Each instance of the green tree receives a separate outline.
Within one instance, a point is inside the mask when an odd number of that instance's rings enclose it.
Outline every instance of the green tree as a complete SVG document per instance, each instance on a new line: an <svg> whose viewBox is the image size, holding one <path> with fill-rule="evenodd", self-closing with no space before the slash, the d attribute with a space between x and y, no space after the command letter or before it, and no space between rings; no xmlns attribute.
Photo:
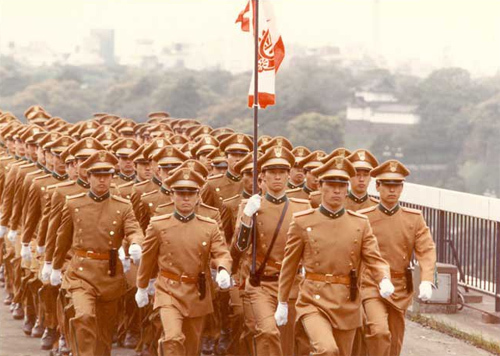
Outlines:
<svg viewBox="0 0 500 356"><path fill-rule="evenodd" d="M288 137L294 145L303 145L313 150L323 150L327 152L344 145L344 123L337 117L324 115L313 112L308 112L295 117L289 121L287 127Z"/></svg>

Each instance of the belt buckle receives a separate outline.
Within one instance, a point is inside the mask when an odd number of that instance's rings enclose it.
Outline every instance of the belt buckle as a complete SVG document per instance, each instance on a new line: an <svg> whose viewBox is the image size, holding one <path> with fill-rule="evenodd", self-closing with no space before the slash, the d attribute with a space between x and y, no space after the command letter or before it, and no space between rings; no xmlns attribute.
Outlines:
<svg viewBox="0 0 500 356"><path fill-rule="evenodd" d="M333 281L333 274L325 274L325 282L328 283L332 283Z"/></svg>
<svg viewBox="0 0 500 356"><path fill-rule="evenodd" d="M91 255L92 254L94 254L94 251L88 250L87 250L85 254L85 257L88 258L92 258Z"/></svg>
<svg viewBox="0 0 500 356"><path fill-rule="evenodd" d="M186 283L188 278L189 278L189 277L185 275L181 275L180 278L180 282L182 283Z"/></svg>

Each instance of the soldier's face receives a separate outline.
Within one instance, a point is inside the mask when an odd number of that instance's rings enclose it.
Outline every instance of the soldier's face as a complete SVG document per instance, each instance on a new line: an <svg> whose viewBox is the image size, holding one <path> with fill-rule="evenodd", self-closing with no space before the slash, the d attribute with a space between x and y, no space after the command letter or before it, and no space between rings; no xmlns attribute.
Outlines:
<svg viewBox="0 0 500 356"><path fill-rule="evenodd" d="M66 172L66 168L64 163L59 156L55 155L52 155L52 161L53 169L56 173L60 175L64 175Z"/></svg>
<svg viewBox="0 0 500 356"><path fill-rule="evenodd" d="M88 178L87 174L87 170L83 168L81 168L81 164L87 159L85 158L81 159L77 159L76 164L76 168L78 173L79 179L80 177L83 181L87 182Z"/></svg>
<svg viewBox="0 0 500 356"><path fill-rule="evenodd" d="M242 159L247 155L244 153L228 153L227 158L228 156L228 167L230 171L230 172L234 172L234 166Z"/></svg>
<svg viewBox="0 0 500 356"><path fill-rule="evenodd" d="M182 191L174 191L173 196L174 205L176 210L181 214L185 216L189 215L193 212L199 198L199 191L188 191L190 192Z"/></svg>
<svg viewBox="0 0 500 356"><path fill-rule="evenodd" d="M28 154L30 158L34 161L36 161L38 156L37 155L37 146L32 144L28 144L27 147Z"/></svg>
<svg viewBox="0 0 500 356"><path fill-rule="evenodd" d="M44 151L42 147L38 147L37 149L37 153L38 161L43 165L47 164L46 163L46 160Z"/></svg>
<svg viewBox="0 0 500 356"><path fill-rule="evenodd" d="M403 183L399 184L386 184L379 182L376 187L379 193L382 204L386 207L391 208L397 204L400 198L403 188Z"/></svg>
<svg viewBox="0 0 500 356"><path fill-rule="evenodd" d="M162 181L163 181L169 177L169 172L170 172L176 168L177 167L172 168L170 167L168 168L160 168L160 177Z"/></svg>
<svg viewBox="0 0 500 356"><path fill-rule="evenodd" d="M66 171L70 180L74 180L78 178L76 162L70 162L66 164Z"/></svg>
<svg viewBox="0 0 500 356"><path fill-rule="evenodd" d="M26 147L25 147L24 143L19 140L16 140L15 143L15 149L18 155L20 156L24 156L26 151Z"/></svg>
<svg viewBox="0 0 500 356"><path fill-rule="evenodd" d="M279 195L284 192L289 175L289 171L285 169L268 169L263 172L263 179L268 191L275 196Z"/></svg>
<svg viewBox="0 0 500 356"><path fill-rule="evenodd" d="M356 172L356 176L350 179L351 187L351 189L355 195L360 196L360 197L365 195L367 191L371 179L370 174L371 173L367 170L361 170L357 169Z"/></svg>
<svg viewBox="0 0 500 356"><path fill-rule="evenodd" d="M100 196L108 192L109 191L112 179L113 174L90 174L89 176L89 180L90 188L95 195Z"/></svg>
<svg viewBox="0 0 500 356"><path fill-rule="evenodd" d="M149 162L147 163L137 163L136 166L136 172L138 177L140 181L148 180L152 178L152 170L151 163Z"/></svg>
<svg viewBox="0 0 500 356"><path fill-rule="evenodd" d="M335 212L343 207L347 194L348 187L348 183L327 182L323 182L320 186L320 190L322 195L322 204L328 209Z"/></svg>
<svg viewBox="0 0 500 356"><path fill-rule="evenodd" d="M303 169L302 168L293 167L290 171L290 179L292 183L297 185L301 184L304 180L305 178L305 174Z"/></svg>
<svg viewBox="0 0 500 356"><path fill-rule="evenodd" d="M126 175L130 176L130 175L134 174L134 165L132 159L131 159L128 157L119 157L119 166L120 172Z"/></svg>
<svg viewBox="0 0 500 356"><path fill-rule="evenodd" d="M206 154L202 154L198 156L198 159L200 163L204 164L207 169L210 170L210 160L208 159Z"/></svg>
<svg viewBox="0 0 500 356"><path fill-rule="evenodd" d="M242 182L244 190L248 193L252 193L253 187L253 174L251 171L247 171L242 174Z"/></svg>
<svg viewBox="0 0 500 356"><path fill-rule="evenodd" d="M310 189L317 190L319 187L319 179L310 172L312 171L307 171L306 174L306 184Z"/></svg>
<svg viewBox="0 0 500 356"><path fill-rule="evenodd" d="M210 172L214 175L221 174L225 174L227 170L227 167L212 167L212 172Z"/></svg>
<svg viewBox="0 0 500 356"><path fill-rule="evenodd" d="M53 163L52 156L49 151L45 151L42 153L43 157L43 161L45 161L41 164L44 164L49 170L53 170Z"/></svg>

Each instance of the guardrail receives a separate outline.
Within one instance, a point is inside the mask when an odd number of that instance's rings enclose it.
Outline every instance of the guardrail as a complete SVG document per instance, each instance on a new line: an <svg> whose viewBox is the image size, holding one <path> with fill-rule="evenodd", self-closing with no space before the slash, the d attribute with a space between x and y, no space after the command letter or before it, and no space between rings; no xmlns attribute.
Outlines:
<svg viewBox="0 0 500 356"><path fill-rule="evenodd" d="M491 198L448 190L409 183L405 183L403 193L400 200L402 205L422 210L436 244L438 262L453 264L458 267L459 275L459 283L466 288L477 290L495 297L495 311L500 312L500 199ZM370 195L378 196L373 181L369 189Z"/></svg>

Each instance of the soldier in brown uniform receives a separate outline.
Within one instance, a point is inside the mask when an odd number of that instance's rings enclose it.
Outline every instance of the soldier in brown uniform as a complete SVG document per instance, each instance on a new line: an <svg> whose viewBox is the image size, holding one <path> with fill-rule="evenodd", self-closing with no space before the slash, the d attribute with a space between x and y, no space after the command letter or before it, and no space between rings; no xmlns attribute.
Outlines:
<svg viewBox="0 0 500 356"><path fill-rule="evenodd" d="M356 175L350 179L350 189L345 204L346 209L354 211L358 211L378 204L378 200L369 196L367 192L371 179L370 174L371 170L380 164L370 151L362 149L358 149L346 158L352 163L356 170Z"/></svg>
<svg viewBox="0 0 500 356"><path fill-rule="evenodd" d="M302 159L300 161L296 166L297 168L302 169L305 174L305 180L303 186L295 189L287 190L287 195L290 197L309 200L311 193L317 191L319 187L319 183L318 178L311 173L312 170L322 165L321 159L326 156L325 151L318 150L311 153Z"/></svg>
<svg viewBox="0 0 500 356"><path fill-rule="evenodd" d="M196 138L198 140L195 145L191 149L191 157L192 157L198 160L208 168L209 170L210 166L210 162L208 157L206 156L219 146L219 141L212 136L208 134L204 134Z"/></svg>
<svg viewBox="0 0 500 356"><path fill-rule="evenodd" d="M159 308L164 334L159 343L159 355L198 355L200 351L200 341L204 316L213 312L211 292L207 285L207 271L210 264L217 266L217 282L221 288L228 288L230 284L231 257L215 221L193 213L199 198L199 189L205 183L202 176L188 168L180 168L166 182L172 190L175 207L175 213L153 217L146 233L143 256L139 269L137 281L138 290L136 296L137 304L142 307L149 303L147 287L156 266L161 270L155 284L155 309Z"/></svg>
<svg viewBox="0 0 500 356"><path fill-rule="evenodd" d="M209 176L213 176L222 175L226 174L228 167L228 163L226 154L218 148L216 148L207 155L207 159L210 163L210 172Z"/></svg>
<svg viewBox="0 0 500 356"><path fill-rule="evenodd" d="M418 262L421 270L421 283L419 289L419 298L425 301L431 299L436 261L435 246L430 232L422 215L421 211L400 206L399 198L403 189L403 182L410 172L403 164L395 160L390 160L378 166L371 171L371 176L376 179L377 190L380 195L380 203L376 206L359 211L368 217L374 233L377 238L382 257L390 264L392 282L396 285L393 296L385 300L380 298L377 293L370 273L365 273L362 277L362 289L361 294L367 320L366 331L367 354L375 356L396 356L400 355L404 335L405 321L405 313L411 302L413 293L412 272L409 264L413 254Z"/></svg>
<svg viewBox="0 0 500 356"><path fill-rule="evenodd" d="M53 262L53 268L50 279L52 285L60 285L62 280L61 271L68 252L72 248L74 255L64 275L65 288L70 292L76 316L70 320L70 344L75 355L102 356L111 355L112 335L118 310L118 302L126 289L126 282L122 266L118 259L118 251L124 238L130 242L130 253L135 259L140 258L140 245L143 241L143 234L135 218L131 204L128 200L110 194L111 182L117 160L113 155L105 151L98 151L91 156L81 165L81 169L86 169L89 176L90 189L88 193L82 193L68 198L63 209L61 223L57 233L57 239Z"/></svg>
<svg viewBox="0 0 500 356"><path fill-rule="evenodd" d="M312 152L306 147L302 146L296 146L292 151L295 157L295 165L291 168L290 173L290 177L287 183L287 188L290 189L302 188L304 184L305 176L304 170L298 166L299 162L305 157Z"/></svg>
<svg viewBox="0 0 500 356"><path fill-rule="evenodd" d="M376 240L366 217L344 209L344 203L347 193L349 179L356 174L351 162L342 157L335 157L312 172L320 179L322 202L319 208L296 213L288 231L288 238L279 283L279 303L275 314L276 324L281 325L288 323L288 303L298 267L301 262L305 270L305 280L301 283L299 297L296 305L298 321L308 337L313 355L334 355L349 356L356 329L362 322L361 299L357 292L359 283L356 276L362 262L371 271L376 285L381 286L375 291L385 297L389 296L394 289L389 279L389 268L380 255ZM331 258L335 255L340 258Z"/></svg>
<svg viewBox="0 0 500 356"><path fill-rule="evenodd" d="M132 195L132 191L134 184L142 182L147 182L151 180L152 176L152 170L150 161L144 157L143 152L146 146L142 145L129 156L134 164L136 175L134 180L117 186L120 191L122 197L130 200Z"/></svg>
<svg viewBox="0 0 500 356"><path fill-rule="evenodd" d="M242 189L241 178L234 171L235 164L240 160L245 157L245 155L253 149L253 145L252 141L247 135L241 134L233 134L221 142L219 148L227 154L228 166L228 171L223 175L217 175L209 177L207 183L204 187L201 194L203 202L220 210L222 205L223 200L240 193Z"/></svg>
<svg viewBox="0 0 500 356"><path fill-rule="evenodd" d="M115 155L118 159L119 163L119 170L113 179L115 184L119 186L119 185L134 181L136 177L134 164L133 160L130 156L135 150L139 148L139 144L135 140L130 138L120 139L111 146L111 150Z"/></svg>
<svg viewBox="0 0 500 356"><path fill-rule="evenodd" d="M256 227L257 238L256 253L256 270L248 278L245 284L245 291L250 303L255 321L256 335L254 336L257 355L269 355L276 356L293 354L294 339L293 334L294 322L279 330L272 317L276 308L278 295L278 281L287 238L286 233L294 213L311 208L308 201L286 197L285 193L289 170L294 164L294 155L284 146L268 147L265 154L258 159L258 166L267 188L267 193L263 198L259 195L253 195L244 205L240 229L235 233L237 237L232 252L235 256L244 252L252 245L251 230ZM253 226L252 217L255 213L256 226ZM292 315L294 311L292 300L290 309ZM292 299L297 299L295 294Z"/></svg>

